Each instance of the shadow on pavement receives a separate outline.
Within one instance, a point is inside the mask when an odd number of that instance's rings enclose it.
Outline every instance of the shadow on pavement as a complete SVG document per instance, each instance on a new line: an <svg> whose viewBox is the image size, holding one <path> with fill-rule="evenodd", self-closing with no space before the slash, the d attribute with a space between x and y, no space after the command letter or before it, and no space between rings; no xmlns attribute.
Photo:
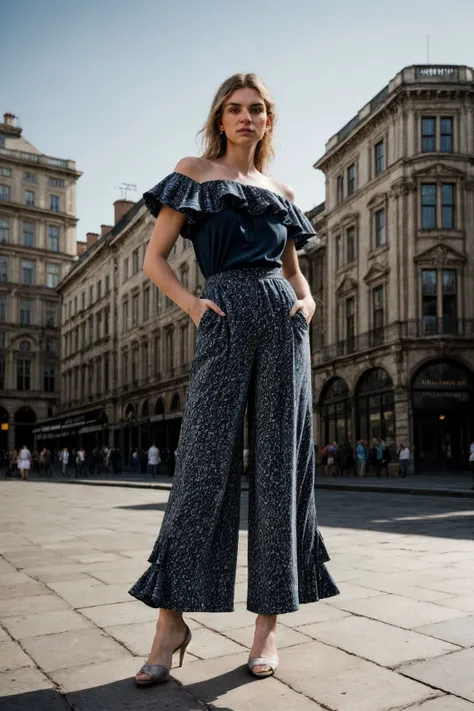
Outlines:
<svg viewBox="0 0 474 711"><path fill-rule="evenodd" d="M255 681L244 675L242 667L205 681L183 687L173 680L151 688L138 688L130 678L115 682L64 694L52 689L46 689L0 698L0 711L71 711L113 711L203 711L203 703L210 703L228 691L248 683ZM213 711L233 711L227 707L212 705Z"/></svg>

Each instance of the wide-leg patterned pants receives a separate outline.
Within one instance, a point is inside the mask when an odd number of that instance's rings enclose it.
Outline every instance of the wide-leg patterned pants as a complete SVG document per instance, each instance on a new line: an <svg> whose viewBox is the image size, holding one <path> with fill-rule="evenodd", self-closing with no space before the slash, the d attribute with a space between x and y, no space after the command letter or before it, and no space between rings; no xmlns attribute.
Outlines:
<svg viewBox="0 0 474 711"><path fill-rule="evenodd" d="M261 614L280 614L297 610L299 605L332 596L339 592L324 564L329 560L317 523L314 495L315 454L313 444L310 352L308 324L302 311L290 317L289 312L297 296L279 268L247 267L214 274L206 282L203 297L213 300L227 314L224 318L209 308L198 325L195 357L192 363L184 413L177 450L174 481L158 538L149 559L150 567L128 592L149 606L184 611L233 611L243 459L243 423L247 402L249 422L249 451L248 610Z"/></svg>

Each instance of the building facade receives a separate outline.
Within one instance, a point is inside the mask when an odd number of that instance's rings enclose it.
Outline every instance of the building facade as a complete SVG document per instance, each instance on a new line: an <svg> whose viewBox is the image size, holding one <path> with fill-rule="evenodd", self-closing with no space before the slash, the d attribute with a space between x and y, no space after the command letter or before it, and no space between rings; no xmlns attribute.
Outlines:
<svg viewBox="0 0 474 711"><path fill-rule="evenodd" d="M0 449L19 448L25 443L32 448L34 423L52 414L59 400L59 297L55 289L76 255L76 182L80 176L73 161L43 155L24 138L15 116L6 113L0 128Z"/></svg>
<svg viewBox="0 0 474 711"><path fill-rule="evenodd" d="M132 449L146 450L153 441L162 451L174 451L178 441L188 382L190 365L194 356L196 328L191 318L156 288L143 271L143 261L154 223L142 200L136 204L119 199L115 204L115 225L101 227L101 234L89 233L81 255L58 286L62 310L61 404L55 417L42 422L35 432L38 445L47 445L51 448L84 446L87 452L97 446L106 445L120 447L127 465ZM167 261L185 287L198 296L202 293L204 282L190 241L179 237Z"/></svg>
<svg viewBox="0 0 474 711"><path fill-rule="evenodd" d="M469 445L474 436L474 301L472 295L474 260L474 71L466 66L413 66L404 69L327 143L325 153L314 165L326 174L326 202L310 215L320 237L319 244L307 250L318 309L312 324L313 382L316 438L322 444L335 439L339 444L383 437L393 449L401 442L410 445L417 470L468 469Z"/></svg>

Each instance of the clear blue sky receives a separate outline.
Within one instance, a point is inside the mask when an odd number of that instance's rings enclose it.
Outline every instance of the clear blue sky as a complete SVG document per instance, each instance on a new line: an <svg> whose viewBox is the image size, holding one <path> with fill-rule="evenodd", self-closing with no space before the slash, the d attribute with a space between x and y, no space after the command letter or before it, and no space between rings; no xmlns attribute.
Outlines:
<svg viewBox="0 0 474 711"><path fill-rule="evenodd" d="M474 3L463 0L382 3L378 0L355 3L345 0L329 3L312 0L241 0L232 3L225 0L75 0L2 0L0 34L0 114L9 111L19 115L25 135L42 153L75 160L83 174L78 183L78 238L114 220L112 203L121 196L116 187L124 181L137 184L137 192L128 196L134 200L173 169L180 157L200 154L196 135L206 118L214 92L223 79L238 71L259 73L277 101L277 157L269 172L295 189L297 205L306 210L324 199L324 177L311 166L324 151L325 142L404 66L426 62L426 34L430 35L430 63L474 64Z"/></svg>

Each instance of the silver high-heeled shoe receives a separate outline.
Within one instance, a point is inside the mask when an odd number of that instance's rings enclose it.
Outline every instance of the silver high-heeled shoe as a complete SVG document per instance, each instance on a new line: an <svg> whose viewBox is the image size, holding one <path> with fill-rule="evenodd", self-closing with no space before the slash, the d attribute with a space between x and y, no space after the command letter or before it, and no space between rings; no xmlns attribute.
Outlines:
<svg viewBox="0 0 474 711"><path fill-rule="evenodd" d="M262 678L270 676L274 674L278 666L279 662L278 657L270 656L265 657L253 657L248 659L248 667L252 674L257 677ZM266 666L270 667L270 670L257 672L253 670L257 666Z"/></svg>
<svg viewBox="0 0 474 711"><path fill-rule="evenodd" d="M149 686L165 682L170 679L170 669L163 665L151 664L145 663L138 672L145 674L150 678L145 680L138 680L135 675L135 680L138 685L145 686ZM178 651L180 651L179 667L182 667L185 653L192 637L191 631L186 624L186 636L183 642L174 650L173 655Z"/></svg>

